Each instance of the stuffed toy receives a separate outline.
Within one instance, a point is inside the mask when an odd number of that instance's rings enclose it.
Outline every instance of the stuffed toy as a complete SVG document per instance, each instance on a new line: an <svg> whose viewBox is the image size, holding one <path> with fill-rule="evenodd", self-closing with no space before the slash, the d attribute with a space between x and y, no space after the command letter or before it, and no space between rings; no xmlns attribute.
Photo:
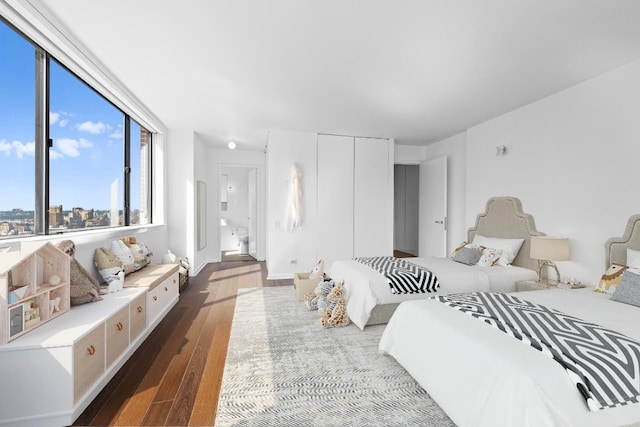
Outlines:
<svg viewBox="0 0 640 427"><path fill-rule="evenodd" d="M73 306L101 300L99 282L85 269L79 264L75 258L75 243L70 240L64 240L58 243L57 247L71 257L70 264L70 304Z"/></svg>
<svg viewBox="0 0 640 427"><path fill-rule="evenodd" d="M334 303L333 309L329 312L325 312L326 316L321 317L320 321L323 328L340 327L348 325L350 322L346 309L346 297L345 299L346 290L344 289L343 282L340 282L333 287L331 291L327 296L328 300Z"/></svg>
<svg viewBox="0 0 640 427"><path fill-rule="evenodd" d="M149 264L151 260L150 257L150 252L146 246L146 245L137 242L137 238L134 236L121 237L121 241L128 247L130 252L133 257L134 262L133 267L133 271L137 271Z"/></svg>
<svg viewBox="0 0 640 427"><path fill-rule="evenodd" d="M319 260L316 265L310 273L309 275L309 279L319 279L324 277L324 262L323 260Z"/></svg>
<svg viewBox="0 0 640 427"><path fill-rule="evenodd" d="M122 262L113 254L104 247L100 247L95 250L94 255L94 264L100 275L104 280L108 287L108 292L111 293L116 292L123 289L124 279L125 274Z"/></svg>
<svg viewBox="0 0 640 427"><path fill-rule="evenodd" d="M326 298L329 293L335 284L333 280L329 278L325 278L321 281L320 281L314 290L314 294L306 296L305 302L307 309L311 311L316 311L320 309L319 305L322 306L322 310L327 308L327 303Z"/></svg>
<svg viewBox="0 0 640 427"><path fill-rule="evenodd" d="M130 250L122 240L113 240L110 245L109 251L114 255L121 261L126 275L134 271L134 265L135 263L134 258Z"/></svg>

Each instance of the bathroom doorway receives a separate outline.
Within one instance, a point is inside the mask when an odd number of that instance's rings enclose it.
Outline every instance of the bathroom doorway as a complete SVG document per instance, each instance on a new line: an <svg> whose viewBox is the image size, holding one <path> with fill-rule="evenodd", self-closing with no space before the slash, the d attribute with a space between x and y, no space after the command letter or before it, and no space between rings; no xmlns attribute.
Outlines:
<svg viewBox="0 0 640 427"><path fill-rule="evenodd" d="M256 261L257 239L257 167L251 166L221 165L219 174L220 190L220 222L219 229L221 256L221 261Z"/></svg>

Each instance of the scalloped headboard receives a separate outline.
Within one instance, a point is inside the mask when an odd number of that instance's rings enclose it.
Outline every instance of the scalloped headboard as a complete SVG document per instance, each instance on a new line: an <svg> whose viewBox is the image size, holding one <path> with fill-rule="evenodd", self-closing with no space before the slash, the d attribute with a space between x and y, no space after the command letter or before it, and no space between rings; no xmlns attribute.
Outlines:
<svg viewBox="0 0 640 427"><path fill-rule="evenodd" d="M628 219L624 233L622 237L610 237L605 243L605 269L609 267L612 262L626 265L627 261L626 252L627 248L628 248L640 251L640 213L632 216Z"/></svg>
<svg viewBox="0 0 640 427"><path fill-rule="evenodd" d="M518 254L513 263L514 265L531 269L538 270L538 260L530 258L530 238L533 236L540 236L546 234L536 230L534 219L531 215L523 212L521 203L519 199L515 197L492 197L487 202L485 212L477 215L475 226L468 230L468 241L471 242L476 233L489 237L512 238L523 238L524 242Z"/></svg>

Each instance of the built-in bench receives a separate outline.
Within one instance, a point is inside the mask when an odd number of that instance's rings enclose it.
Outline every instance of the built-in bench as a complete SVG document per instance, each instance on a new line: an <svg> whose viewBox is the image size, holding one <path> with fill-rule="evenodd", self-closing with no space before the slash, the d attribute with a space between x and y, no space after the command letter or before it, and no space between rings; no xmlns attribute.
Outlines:
<svg viewBox="0 0 640 427"><path fill-rule="evenodd" d="M86 408L175 304L179 296L178 264L148 265L140 271L126 275L124 290L104 295L103 300L74 307L68 312L0 348L0 424L36 426L70 425Z"/></svg>

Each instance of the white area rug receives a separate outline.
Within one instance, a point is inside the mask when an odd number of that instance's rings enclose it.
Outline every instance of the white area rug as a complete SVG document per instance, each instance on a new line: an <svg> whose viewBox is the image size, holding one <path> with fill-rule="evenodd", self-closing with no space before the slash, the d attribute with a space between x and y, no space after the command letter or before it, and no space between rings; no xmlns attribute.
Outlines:
<svg viewBox="0 0 640 427"><path fill-rule="evenodd" d="M296 300L292 286L240 289L237 300L216 419L216 426L448 426L454 425L428 395L393 358L378 353L378 343L385 325L369 326L362 332L354 325L332 329L322 329L317 312L308 311L303 303Z"/></svg>

